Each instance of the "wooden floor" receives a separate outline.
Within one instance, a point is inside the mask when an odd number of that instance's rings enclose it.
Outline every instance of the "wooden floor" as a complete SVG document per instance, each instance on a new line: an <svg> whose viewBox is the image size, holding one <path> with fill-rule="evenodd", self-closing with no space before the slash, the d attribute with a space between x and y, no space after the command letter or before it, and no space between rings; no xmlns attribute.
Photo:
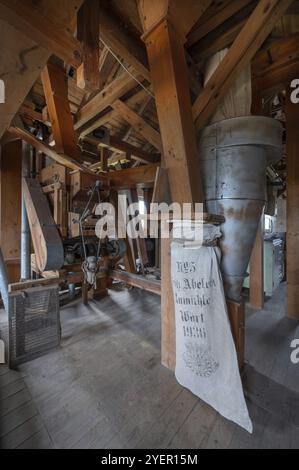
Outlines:
<svg viewBox="0 0 299 470"><path fill-rule="evenodd" d="M22 366L18 372L9 371L6 366L0 366L0 448L232 448L299 448L299 365L293 365L290 361L290 342L295 337L299 338L298 322L286 318L284 314L284 287L281 286L263 311L255 312L247 308L246 349L247 365L244 374L244 382L249 410L253 421L254 431L252 436L224 418L177 383L172 373L160 365L160 309L158 297L138 290L124 291L110 291L110 296L99 302L92 302L87 308L76 302L61 310L63 338L61 347L47 355Z"/></svg>

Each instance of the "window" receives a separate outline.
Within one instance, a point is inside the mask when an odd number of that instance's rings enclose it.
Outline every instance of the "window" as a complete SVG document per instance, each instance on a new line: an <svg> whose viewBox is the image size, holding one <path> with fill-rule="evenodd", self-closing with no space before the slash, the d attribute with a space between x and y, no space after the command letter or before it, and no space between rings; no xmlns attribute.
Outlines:
<svg viewBox="0 0 299 470"><path fill-rule="evenodd" d="M265 215L264 220L264 229L265 233L271 233L273 229L273 224L271 216Z"/></svg>

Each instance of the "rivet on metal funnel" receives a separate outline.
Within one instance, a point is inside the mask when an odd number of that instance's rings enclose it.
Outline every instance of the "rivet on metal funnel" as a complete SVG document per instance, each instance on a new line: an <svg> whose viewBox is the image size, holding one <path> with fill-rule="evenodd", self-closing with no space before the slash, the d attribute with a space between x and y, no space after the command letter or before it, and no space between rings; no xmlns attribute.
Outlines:
<svg viewBox="0 0 299 470"><path fill-rule="evenodd" d="M266 199L266 167L279 160L282 155L282 125L274 119L258 116L250 116L224 120L211 125L201 131L199 139L199 152L202 170L207 210L211 213L220 214L225 217L225 222L221 228L223 236L220 243L222 254L222 260L221 264L225 291L228 298L236 301L240 300L242 287L254 242L258 225Z"/></svg>

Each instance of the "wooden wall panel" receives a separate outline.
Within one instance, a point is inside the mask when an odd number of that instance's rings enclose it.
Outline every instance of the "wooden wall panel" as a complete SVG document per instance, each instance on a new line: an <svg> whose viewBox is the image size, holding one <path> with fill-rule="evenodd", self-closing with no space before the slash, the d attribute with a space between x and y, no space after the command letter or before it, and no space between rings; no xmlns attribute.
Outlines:
<svg viewBox="0 0 299 470"><path fill-rule="evenodd" d="M293 104L290 99L290 94L291 90L288 87L286 110L287 138L287 315L299 319L299 135L298 131L299 111L299 104Z"/></svg>
<svg viewBox="0 0 299 470"><path fill-rule="evenodd" d="M250 302L251 306L257 309L263 309L264 305L264 254L263 227L263 223L261 219L258 229L254 246L252 252L250 262Z"/></svg>

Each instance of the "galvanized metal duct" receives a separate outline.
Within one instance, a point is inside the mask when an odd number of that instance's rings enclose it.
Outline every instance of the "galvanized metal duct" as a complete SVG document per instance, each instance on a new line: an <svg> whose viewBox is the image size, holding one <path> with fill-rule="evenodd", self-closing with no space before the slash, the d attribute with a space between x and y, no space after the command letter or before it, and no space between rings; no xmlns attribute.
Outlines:
<svg viewBox="0 0 299 470"><path fill-rule="evenodd" d="M203 181L207 208L208 212L223 215L226 219L221 228L223 236L220 243L222 254L222 260L221 264L225 291L228 298L236 301L240 300L242 287L254 242L258 225L266 200L266 169L268 165L279 160L282 155L282 126L277 120L258 116L249 116L230 119L218 122L207 127L201 131L199 139L199 154L202 167Z"/></svg>

